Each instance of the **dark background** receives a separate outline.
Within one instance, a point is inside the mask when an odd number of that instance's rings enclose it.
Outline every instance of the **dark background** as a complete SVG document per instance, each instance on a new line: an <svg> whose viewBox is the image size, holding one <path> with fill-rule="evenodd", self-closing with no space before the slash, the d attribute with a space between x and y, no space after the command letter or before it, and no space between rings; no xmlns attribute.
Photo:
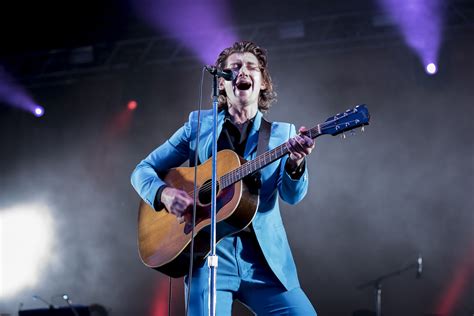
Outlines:
<svg viewBox="0 0 474 316"><path fill-rule="evenodd" d="M373 307L373 289L358 290L357 285L415 262L419 254L423 254L424 272L421 279L415 279L414 269L383 283L383 315L425 315L439 313L438 306L452 293L453 283L462 271L461 286L452 315L473 315L474 309L473 123L474 39L472 1L450 1L446 8L446 15L460 9L466 19L455 16L447 21L440 53L438 75L427 76L418 58L405 44L394 28L377 29L370 27L359 33L360 21L377 15L379 11L372 1L296 1L291 6L273 2L232 1L238 36L256 41L269 50L270 69L279 99L268 114L269 119L312 127L330 116L361 103L366 103L371 111L371 124L364 133L343 140L327 136L318 139L316 149L308 159L310 187L307 197L298 206L280 205L302 285L320 315L350 315L354 310ZM136 222L138 197L128 182L130 174L136 164L187 120L188 112L197 108L201 65L187 50L165 61L149 53L145 59L138 60L142 47L121 51L120 59L107 59L118 43L127 44L131 40L162 36L142 23L128 1L116 1L47 3L26 1L3 6L0 24L3 43L0 49L2 64L35 99L46 107L46 115L39 119L24 111L0 103L0 206L4 207L27 201L44 200L54 209L57 229L55 260L43 272L39 284L0 302L0 312L15 314L19 301L32 308L42 305L29 299L34 293L47 297L67 291L77 303L88 304L98 302L110 309L112 315L166 315L168 279L141 264L136 250ZM264 27L254 33L255 25L266 22L273 28L295 23L306 25L304 38L280 38ZM94 61L78 64L71 61L74 49L85 46L94 47ZM173 315L183 315L182 280L173 281ZM333 18L334 24L319 23L329 29L324 38L311 35L321 30L307 21L320 16ZM137 100L138 106L125 125L116 124L129 99ZM204 86L205 108L209 107L209 81ZM241 305L236 304L235 315L250 315ZM40 68L48 57L51 61L50 68ZM53 48L65 54L52 53ZM174 45L171 38L165 45Z"/></svg>

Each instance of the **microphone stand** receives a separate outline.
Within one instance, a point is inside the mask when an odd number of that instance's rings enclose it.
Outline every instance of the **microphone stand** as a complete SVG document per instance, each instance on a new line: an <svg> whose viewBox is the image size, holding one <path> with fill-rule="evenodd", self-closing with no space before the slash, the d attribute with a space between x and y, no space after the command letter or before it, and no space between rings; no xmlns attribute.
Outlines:
<svg viewBox="0 0 474 316"><path fill-rule="evenodd" d="M34 300L38 300L42 302L47 305L50 310L53 309L55 309L54 305L53 305L38 295L33 295L32 297ZM23 302L22 305L20 306L23 306Z"/></svg>
<svg viewBox="0 0 474 316"><path fill-rule="evenodd" d="M357 287L360 290L369 287L373 287L375 291L375 304L376 316L382 316L381 310L382 294L382 281L387 279L401 274L406 271L410 270L413 268L418 268L420 263L412 263L402 268L389 273L385 274L367 282L362 284ZM418 279L418 274L417 277Z"/></svg>
<svg viewBox="0 0 474 316"><path fill-rule="evenodd" d="M218 263L218 258L216 254L216 204L217 162L216 158L217 154L217 126L218 94L218 75L213 73L213 85L212 89L213 109L213 127L212 164L212 180L211 184L212 188L211 193L211 221L210 232L211 230L210 239L210 253L208 257L209 277L209 316L216 316L216 275Z"/></svg>
<svg viewBox="0 0 474 316"><path fill-rule="evenodd" d="M79 314L74 306L73 306L69 296L67 295L69 294L63 294L62 296L63 300L67 303L68 306L71 310L73 312L74 316L79 316Z"/></svg>

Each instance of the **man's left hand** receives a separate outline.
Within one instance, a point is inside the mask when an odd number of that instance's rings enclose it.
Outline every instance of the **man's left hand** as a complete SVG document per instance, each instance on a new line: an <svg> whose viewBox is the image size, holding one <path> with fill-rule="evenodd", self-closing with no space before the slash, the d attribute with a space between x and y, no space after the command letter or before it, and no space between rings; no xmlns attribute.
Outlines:
<svg viewBox="0 0 474 316"><path fill-rule="evenodd" d="M290 152L289 161L293 168L297 168L303 161L305 156L309 155L315 147L315 143L314 140L303 134L308 130L303 126L298 129L299 134L289 139L288 143L288 148Z"/></svg>

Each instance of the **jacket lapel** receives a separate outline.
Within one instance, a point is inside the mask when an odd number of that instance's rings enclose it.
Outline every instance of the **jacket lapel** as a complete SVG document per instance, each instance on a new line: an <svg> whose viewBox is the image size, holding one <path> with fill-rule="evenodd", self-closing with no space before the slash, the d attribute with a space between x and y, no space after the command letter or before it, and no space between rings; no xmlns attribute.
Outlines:
<svg viewBox="0 0 474 316"><path fill-rule="evenodd" d="M212 155L212 142L213 138L212 131L213 122L212 109L206 118L203 122L202 131L209 131L207 136L204 141L202 148L200 145L199 154L201 163L209 159ZM220 134L222 130L223 125L225 116L225 111L220 111L218 114L217 138L218 139Z"/></svg>

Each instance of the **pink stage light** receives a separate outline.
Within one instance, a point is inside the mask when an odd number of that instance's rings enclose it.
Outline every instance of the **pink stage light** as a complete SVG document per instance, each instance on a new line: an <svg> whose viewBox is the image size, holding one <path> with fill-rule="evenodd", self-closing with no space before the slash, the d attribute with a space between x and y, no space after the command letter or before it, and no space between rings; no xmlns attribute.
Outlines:
<svg viewBox="0 0 474 316"><path fill-rule="evenodd" d="M137 103L135 100L130 100L127 105L128 109L130 110L134 110L136 109L138 104Z"/></svg>

